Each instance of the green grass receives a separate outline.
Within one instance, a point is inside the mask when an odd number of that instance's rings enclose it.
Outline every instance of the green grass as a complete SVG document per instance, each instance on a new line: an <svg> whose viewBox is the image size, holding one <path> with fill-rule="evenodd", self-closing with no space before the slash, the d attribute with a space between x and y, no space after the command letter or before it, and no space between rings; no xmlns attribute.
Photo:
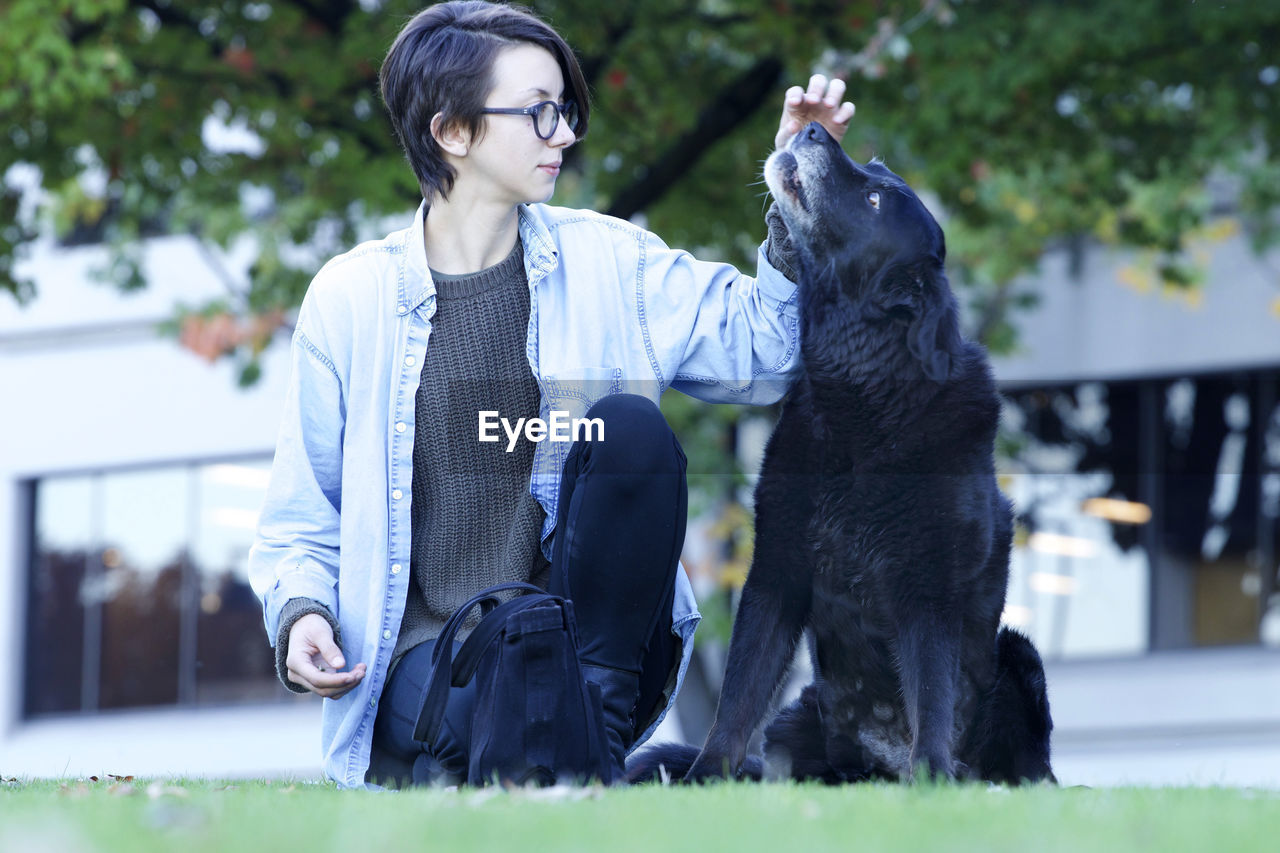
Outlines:
<svg viewBox="0 0 1280 853"><path fill-rule="evenodd" d="M174 851L329 851L389 853L418 850L553 851L778 850L1065 851L1095 853L1114 850L1199 851L1274 850L1280 823L1280 792L1227 789L1005 789L970 786L865 785L837 788L811 786L730 784L702 788L564 789L507 792L484 790L378 793L338 790L324 783L110 780L0 783L0 851Z"/></svg>

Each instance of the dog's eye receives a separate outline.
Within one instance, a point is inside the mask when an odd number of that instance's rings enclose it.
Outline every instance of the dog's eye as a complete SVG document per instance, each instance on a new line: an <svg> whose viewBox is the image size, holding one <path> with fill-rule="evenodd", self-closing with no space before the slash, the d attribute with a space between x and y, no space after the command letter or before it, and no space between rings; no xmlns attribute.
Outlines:
<svg viewBox="0 0 1280 853"><path fill-rule="evenodd" d="M867 193L866 198L871 207L876 210L879 210L880 206L880 193L875 191Z"/></svg>

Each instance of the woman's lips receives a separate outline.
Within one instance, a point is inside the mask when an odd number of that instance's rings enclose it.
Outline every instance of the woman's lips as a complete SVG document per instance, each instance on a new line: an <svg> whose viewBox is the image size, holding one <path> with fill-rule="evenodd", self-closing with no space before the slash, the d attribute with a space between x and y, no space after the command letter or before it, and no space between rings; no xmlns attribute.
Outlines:
<svg viewBox="0 0 1280 853"><path fill-rule="evenodd" d="M545 164L538 167L543 172L552 176L558 176L560 169L560 164Z"/></svg>

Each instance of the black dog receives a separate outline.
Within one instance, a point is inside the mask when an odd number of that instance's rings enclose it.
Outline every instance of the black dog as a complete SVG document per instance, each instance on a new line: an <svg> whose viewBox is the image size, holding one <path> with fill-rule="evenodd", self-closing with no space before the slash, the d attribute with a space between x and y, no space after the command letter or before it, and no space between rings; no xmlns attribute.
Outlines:
<svg viewBox="0 0 1280 853"><path fill-rule="evenodd" d="M956 304L944 273L945 242L939 225L901 179L878 162L858 166L816 122L768 159L764 174L798 248L804 373L790 392L768 445L756 494L756 553L736 617L717 716L703 748L660 745L638 755L630 765L633 780L653 775L660 764L674 777L780 776L831 781L910 778L920 767L932 776L1010 782L1052 780L1049 757L1050 718L1041 659L1028 639L999 625L1005 599L1012 530L1011 506L997 489L992 456L1000 403L982 348L960 337ZM816 680L765 729L765 767L746 755L749 738L762 718L806 627Z"/></svg>

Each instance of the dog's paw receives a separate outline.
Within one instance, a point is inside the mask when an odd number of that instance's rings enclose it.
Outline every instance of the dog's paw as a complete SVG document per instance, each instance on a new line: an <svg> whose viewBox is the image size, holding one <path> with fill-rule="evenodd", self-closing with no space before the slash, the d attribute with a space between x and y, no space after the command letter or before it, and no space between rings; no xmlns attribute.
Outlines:
<svg viewBox="0 0 1280 853"><path fill-rule="evenodd" d="M699 748L690 745L673 743L665 743L643 747L628 757L626 764L626 781L630 784L658 782L662 784L678 783L683 779L699 753Z"/></svg>
<svg viewBox="0 0 1280 853"><path fill-rule="evenodd" d="M709 754L704 751L695 761L683 778L684 783L703 784L717 782L727 779L737 778L737 770L727 756Z"/></svg>

